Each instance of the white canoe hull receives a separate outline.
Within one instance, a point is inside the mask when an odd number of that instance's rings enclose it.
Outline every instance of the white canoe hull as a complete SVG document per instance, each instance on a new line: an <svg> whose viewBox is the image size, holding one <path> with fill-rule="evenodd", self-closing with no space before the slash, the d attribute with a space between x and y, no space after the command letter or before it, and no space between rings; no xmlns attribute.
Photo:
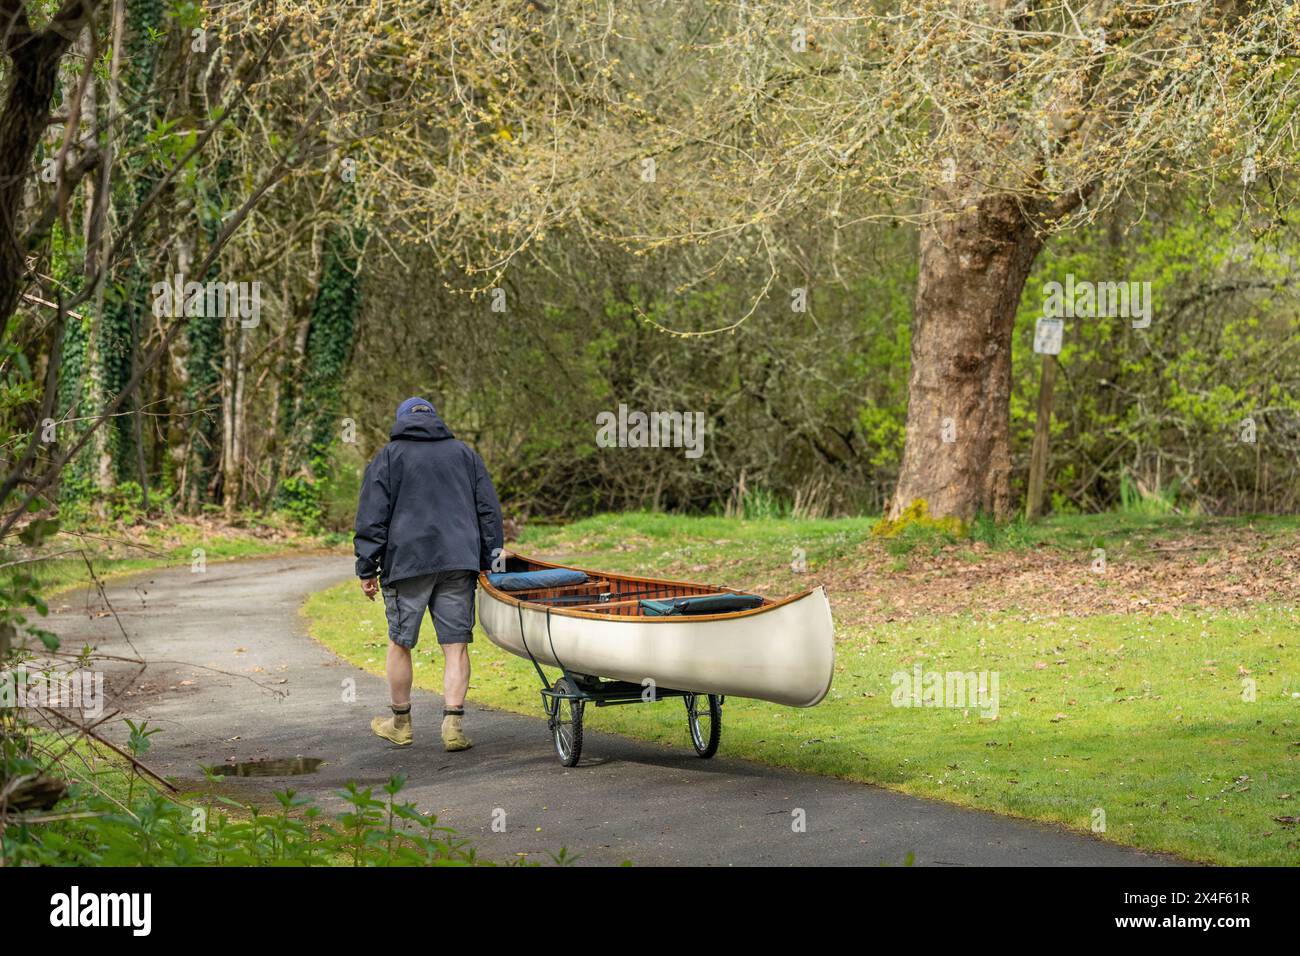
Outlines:
<svg viewBox="0 0 1300 956"><path fill-rule="evenodd" d="M834 639L831 612L824 588L818 587L797 598L739 614L708 617L622 617L550 613L549 629L546 609L501 599L490 589L479 589L479 621L492 642L510 653L574 673L639 683L650 680L659 688L753 698L796 707L810 707L820 702L830 688L834 662Z"/></svg>

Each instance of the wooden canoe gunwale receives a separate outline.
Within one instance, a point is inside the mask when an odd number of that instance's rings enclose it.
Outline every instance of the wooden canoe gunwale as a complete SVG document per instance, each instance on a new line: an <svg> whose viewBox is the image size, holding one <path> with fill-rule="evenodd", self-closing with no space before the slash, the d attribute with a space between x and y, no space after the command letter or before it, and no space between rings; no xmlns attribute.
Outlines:
<svg viewBox="0 0 1300 956"><path fill-rule="evenodd" d="M511 592L496 588L488 580L488 572L480 572L479 584L495 599L512 606L521 606L527 610L549 611L552 615L608 621L634 621L641 623L672 624L726 620L751 617L771 611L805 598L814 593L813 588L779 599L765 599L765 604L746 610L712 614L688 615L639 615L635 616L615 615L594 611L576 610L513 597ZM736 594L750 593L733 588L690 582L614 573L545 561L515 552L503 553L542 567L578 570L598 579L610 579L628 582L641 582L688 588L704 588L713 593Z"/></svg>

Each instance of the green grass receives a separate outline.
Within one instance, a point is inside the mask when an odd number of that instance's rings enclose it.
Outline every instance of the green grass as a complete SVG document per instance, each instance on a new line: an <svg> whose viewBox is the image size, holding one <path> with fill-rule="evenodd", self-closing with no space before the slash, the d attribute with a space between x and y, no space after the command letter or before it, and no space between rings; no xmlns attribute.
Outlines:
<svg viewBox="0 0 1300 956"><path fill-rule="evenodd" d="M723 753L803 771L831 775L966 805L1090 831L1097 808L1106 813L1104 839L1223 864L1300 864L1300 830L1273 820L1300 813L1300 613L1295 608L1259 606L1248 610L1053 618L1005 614L928 618L877 625L837 616L837 668L832 692L820 706L803 711L744 699L727 700ZM520 550L562 554L609 570L646 571L748 586L758 579L779 589L808 580L781 566L794 546L805 548L814 578L854 560L872 522L868 519L745 521L636 514L601 517L562 528L533 528ZM386 634L382 606L364 601L353 582L312 596L304 608L314 636L359 667L382 673ZM976 709L893 707L891 677L919 665L926 671L997 671L1000 691L997 720L982 718ZM1036 546L1073 547L1104 539L1108 548L1203 532L1207 519L1101 516L1063 519L1026 529ZM473 702L536 716L541 710L532 665L495 648L480 633L474 647ZM689 750L682 708L673 702L589 711L592 726ZM439 691L442 664L430 632L416 652L416 685ZM1266 533L1293 533L1297 522L1280 519L1253 523ZM1243 678L1256 681L1255 701L1243 701ZM549 747L546 730L538 720L538 748Z"/></svg>
<svg viewBox="0 0 1300 956"><path fill-rule="evenodd" d="M258 529L210 528L188 522L177 522L151 529L145 534L129 538L113 529L75 535L60 533L46 542L43 550L51 554L83 546L96 575L103 579L159 568L189 566L197 559L196 550L201 548L203 561L211 563L323 548L330 543L324 538L305 535L287 528L276 528L273 535L265 536L257 533ZM32 570L47 595L91 581L85 559L78 553L24 565Z"/></svg>
<svg viewBox="0 0 1300 956"><path fill-rule="evenodd" d="M653 513L626 513L590 518L563 526L528 526L515 547L524 553L563 555L580 565L585 560L606 570L632 572L654 566L663 577L676 572L690 574L706 569L721 570L742 580L787 569L800 548L811 570L853 553L870 535L873 518L821 519L780 518L752 520L717 517L698 517Z"/></svg>
<svg viewBox="0 0 1300 956"><path fill-rule="evenodd" d="M869 538L877 518L806 519L782 518L755 520L648 513L599 515L566 525L527 525L518 544L519 549L581 557L599 557L610 571L640 568L649 557L713 563L732 560L737 568L753 567L756 557L768 562L797 546L806 549L811 566L815 559L828 560L850 554ZM1249 529L1269 537L1300 533L1300 516L1258 516L1231 518L1110 512L1090 515L1061 515L1030 523L1019 519L1001 524L982 518L973 521L966 537L960 538L943 531L909 527L898 537L911 540L910 547L895 547L895 541L888 542L889 553L905 553L920 545L929 550L957 541L975 542L994 552L1049 548L1072 551L1104 547L1118 555L1139 553L1163 542L1184 537ZM755 546L765 552L760 556L750 553Z"/></svg>
<svg viewBox="0 0 1300 956"><path fill-rule="evenodd" d="M55 765L62 769L54 775L63 777L70 786L69 795L74 798L93 792L117 803L126 804L133 791L131 766L125 759L83 737L65 736L44 729L30 733L30 742L39 764L45 769ZM135 792L152 789L152 785L143 778L136 778Z"/></svg>

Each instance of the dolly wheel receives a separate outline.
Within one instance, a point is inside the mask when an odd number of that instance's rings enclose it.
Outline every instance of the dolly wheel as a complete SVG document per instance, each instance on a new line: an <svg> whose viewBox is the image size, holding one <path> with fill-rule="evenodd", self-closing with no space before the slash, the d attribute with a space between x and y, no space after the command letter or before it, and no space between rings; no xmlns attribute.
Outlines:
<svg viewBox="0 0 1300 956"><path fill-rule="evenodd" d="M721 698L717 695L690 694L684 696L692 742L696 753L703 758L710 758L716 753L720 740L722 725Z"/></svg>
<svg viewBox="0 0 1300 956"><path fill-rule="evenodd" d="M583 742L583 717L585 702L580 699L552 698L555 706L549 720L557 754L562 764L567 767L577 766L580 759ZM576 694L578 689L568 677L563 677L556 681L552 689L559 694Z"/></svg>

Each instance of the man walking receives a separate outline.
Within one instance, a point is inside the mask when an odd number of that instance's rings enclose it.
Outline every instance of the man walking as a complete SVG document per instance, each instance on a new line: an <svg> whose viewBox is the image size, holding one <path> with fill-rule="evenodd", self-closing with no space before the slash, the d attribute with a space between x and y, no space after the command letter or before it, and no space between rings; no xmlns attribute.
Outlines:
<svg viewBox="0 0 1300 956"><path fill-rule="evenodd" d="M365 470L355 524L356 571L364 595L373 601L381 581L389 636L386 664L392 715L371 720L374 733L401 746L413 740L411 717L412 649L417 643L424 612L430 612L445 662L442 737L446 751L460 751L472 746L461 727L470 674L468 649L475 621L474 598L479 570L488 570L503 543L502 520L496 493L480 456L453 436L429 401L411 397L399 405L389 443L381 449Z"/></svg>

